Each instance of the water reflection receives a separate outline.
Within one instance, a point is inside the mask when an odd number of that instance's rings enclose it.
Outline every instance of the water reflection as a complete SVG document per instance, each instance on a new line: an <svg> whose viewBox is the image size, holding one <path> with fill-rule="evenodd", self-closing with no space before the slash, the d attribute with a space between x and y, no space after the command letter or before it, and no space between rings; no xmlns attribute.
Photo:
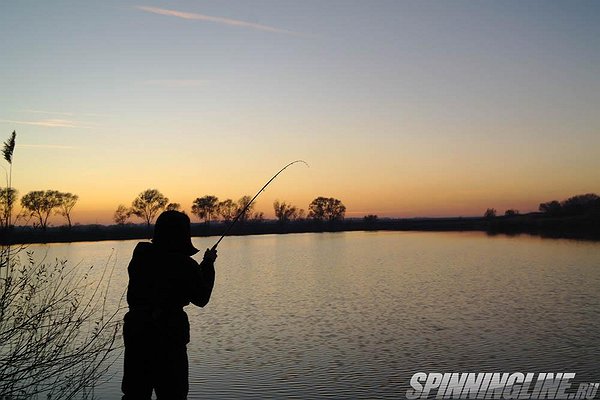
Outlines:
<svg viewBox="0 0 600 400"><path fill-rule="evenodd" d="M600 330L600 243L526 237L491 237L478 233L357 232L349 233L251 236L227 238L221 245L214 297L205 309L188 308L193 336L189 346L191 398L402 398L411 375L419 371L433 372L512 371L530 372L563 371L576 372L578 378L597 381L600 376L598 339ZM39 252L46 249L49 257L67 258L74 263L104 265L113 248L118 270L113 290L115 298L123 293L126 283L126 266L136 241L31 246ZM96 390L100 399L118 398L120 379L120 365L113 366L114 379ZM199 248L212 246L212 238L196 238L193 243Z"/></svg>

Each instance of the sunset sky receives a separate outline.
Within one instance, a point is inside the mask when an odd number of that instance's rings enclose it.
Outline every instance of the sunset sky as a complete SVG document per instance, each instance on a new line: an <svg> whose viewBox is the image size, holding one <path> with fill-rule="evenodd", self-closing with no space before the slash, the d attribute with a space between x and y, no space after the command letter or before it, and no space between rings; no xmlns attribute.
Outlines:
<svg viewBox="0 0 600 400"><path fill-rule="evenodd" d="M235 199L255 192L282 166L296 158L308 161L310 169L297 164L279 177L259 199L256 207L270 218L273 199L285 200L305 209L316 196L338 197L347 207L347 216L419 216L482 215L485 208L535 210L540 202L588 192L600 193L600 2L596 1L288 1L143 1L4 1L0 3L0 142L17 130L12 183L22 195L32 190L55 189L79 194L80 200L72 215L80 223L111 223L113 212L120 203L128 205L143 189L156 188L189 211L192 199L208 194Z"/></svg>

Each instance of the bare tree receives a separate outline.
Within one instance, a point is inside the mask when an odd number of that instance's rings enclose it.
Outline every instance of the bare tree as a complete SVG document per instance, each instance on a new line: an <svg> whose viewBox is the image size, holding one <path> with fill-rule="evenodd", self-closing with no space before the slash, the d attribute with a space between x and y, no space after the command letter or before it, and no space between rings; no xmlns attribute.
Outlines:
<svg viewBox="0 0 600 400"><path fill-rule="evenodd" d="M285 202L279 202L277 199L273 204L274 209L276 217L281 224L285 224L289 221L299 219L303 211L292 205Z"/></svg>
<svg viewBox="0 0 600 400"><path fill-rule="evenodd" d="M57 213L61 215L67 219L69 230L72 226L71 216L71 212L77 202L79 198L77 195L70 193L66 192L66 193L59 192L57 196L58 196L58 203L59 201Z"/></svg>
<svg viewBox="0 0 600 400"><path fill-rule="evenodd" d="M54 210L60 206L60 192L53 190L47 190L45 191L32 191L28 193L21 198L21 205L30 215L38 220L40 227L44 230L46 230L49 217Z"/></svg>
<svg viewBox="0 0 600 400"><path fill-rule="evenodd" d="M206 224L210 224L211 219L218 213L219 203L217 196L207 195L199 198L196 198L193 202L191 211L201 220L204 220Z"/></svg>
<svg viewBox="0 0 600 400"><path fill-rule="evenodd" d="M165 209L165 208L168 203L168 199L156 189L147 189L139 194L137 198L132 202L132 206L131 208L132 214L141 218L146 221L148 228L150 226L159 212Z"/></svg>
<svg viewBox="0 0 600 400"><path fill-rule="evenodd" d="M131 209L122 204L117 207L117 208L114 214L113 219L117 225L125 225L127 222L131 215Z"/></svg>

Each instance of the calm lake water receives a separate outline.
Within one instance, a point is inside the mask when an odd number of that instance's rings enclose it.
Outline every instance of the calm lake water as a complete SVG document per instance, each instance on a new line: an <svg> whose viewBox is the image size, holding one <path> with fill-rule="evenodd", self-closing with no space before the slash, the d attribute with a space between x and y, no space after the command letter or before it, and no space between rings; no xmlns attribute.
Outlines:
<svg viewBox="0 0 600 400"><path fill-rule="evenodd" d="M205 308L187 307L193 334L189 348L191 390L189 399L337 398L342 399L404 398L411 375L417 372L576 372L578 381L600 381L600 243L530 237L487 236L482 233L356 232L229 237L220 245L215 289L211 301ZM137 240L31 246L38 256L65 258L82 266L116 265L111 297L114 305L127 286L127 264ZM112 378L95 391L99 399L120 399L121 359L111 368ZM211 247L215 238L194 238L197 248Z"/></svg>

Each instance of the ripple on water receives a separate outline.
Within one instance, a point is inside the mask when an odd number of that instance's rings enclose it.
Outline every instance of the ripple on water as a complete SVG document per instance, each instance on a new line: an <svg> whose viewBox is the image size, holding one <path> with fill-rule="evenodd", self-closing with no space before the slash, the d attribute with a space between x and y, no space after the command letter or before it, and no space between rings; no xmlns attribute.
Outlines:
<svg viewBox="0 0 600 400"><path fill-rule="evenodd" d="M600 351L600 244L521 237L488 237L482 234L397 232L359 232L349 233L243 237L230 237L221 244L214 298L204 310L188 307L193 337L189 346L191 399L345 398L364 399L402 397L414 372L530 371L571 371L589 379L598 379ZM51 257L60 257L67 247L69 256L85 262L107 255L106 243L50 247ZM126 265L135 242L113 242L118 251L119 271L115 278L115 294L126 288ZM115 378L97 390L98 399L118 399L121 365L112 368ZM211 238L195 238L196 246L208 247Z"/></svg>

